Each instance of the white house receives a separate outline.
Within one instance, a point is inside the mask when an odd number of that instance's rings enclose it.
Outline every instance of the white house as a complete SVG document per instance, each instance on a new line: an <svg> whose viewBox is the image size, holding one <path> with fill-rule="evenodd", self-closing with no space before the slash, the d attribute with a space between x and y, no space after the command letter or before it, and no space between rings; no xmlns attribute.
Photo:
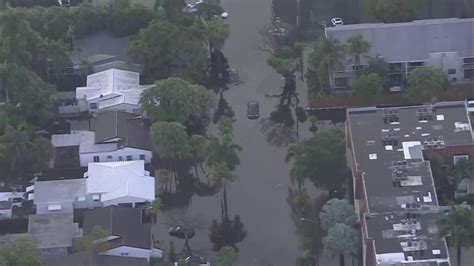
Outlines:
<svg viewBox="0 0 474 266"><path fill-rule="evenodd" d="M104 206L124 204L130 204L140 203L148 201L152 202L155 198L155 178L151 177L149 172L144 169L144 161L137 161L108 162L102 163L89 163L88 172L85 173L85 177L88 177L86 183L87 193L92 195L100 199Z"/></svg>
<svg viewBox="0 0 474 266"><path fill-rule="evenodd" d="M120 70L114 68L100 72L88 75L87 82L85 87L78 87L76 90L76 98L78 101L79 106L86 106L90 113L94 113L109 110L119 110L131 113L139 113L139 103L140 97L143 91L153 85L139 85L139 73L130 71Z"/></svg>
<svg viewBox="0 0 474 266"><path fill-rule="evenodd" d="M144 167L144 161L137 161L110 162L104 163L90 163L88 170L84 175L85 178L64 180L40 181L35 181L34 200L37 214L68 213L73 213L74 209L81 209L103 207L122 204L130 204L133 206L137 203L142 203L155 200L155 180Z"/></svg>
<svg viewBox="0 0 474 266"><path fill-rule="evenodd" d="M100 227L110 232L110 236L102 240L108 242L106 251L99 253L104 255L143 258L148 260L156 254L158 258L161 257L162 251L153 248L152 233L152 227L150 223L144 223L142 220L142 210L133 208L118 206L112 206L104 208L100 208L89 211L84 214L84 225L83 229L85 234L91 231L95 227Z"/></svg>
<svg viewBox="0 0 474 266"><path fill-rule="evenodd" d="M87 123L82 124L83 128L73 130L71 134L60 134L52 136L52 143L55 148L74 147L79 147L78 151L81 166L85 167L92 162L102 162L123 161L142 160L147 163L151 163L153 146L149 133L149 127L139 116L129 113L117 111L99 113Z"/></svg>

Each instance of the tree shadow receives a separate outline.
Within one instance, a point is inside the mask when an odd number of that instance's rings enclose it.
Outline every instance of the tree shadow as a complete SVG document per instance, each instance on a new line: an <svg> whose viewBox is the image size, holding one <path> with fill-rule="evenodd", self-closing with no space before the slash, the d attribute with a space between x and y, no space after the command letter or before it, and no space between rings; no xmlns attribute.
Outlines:
<svg viewBox="0 0 474 266"><path fill-rule="evenodd" d="M305 112L298 105L300 101L296 92L296 87L295 76L292 74L285 77L285 82L281 94L271 95L265 95L268 97L273 98L277 98L278 102L274 111L270 113L270 117L261 120L260 125L261 132L265 135L266 141L275 146L279 147L296 141L298 137L298 122L304 122L306 118ZM296 114L296 121L293 115L293 112Z"/></svg>
<svg viewBox="0 0 474 266"><path fill-rule="evenodd" d="M208 197L216 195L218 193L218 189L209 185L208 183L202 181L198 178L188 174L185 178L180 178L175 191L163 191L159 194L163 204L163 209L188 207L191 204L193 195L202 196L208 196Z"/></svg>
<svg viewBox="0 0 474 266"><path fill-rule="evenodd" d="M224 93L220 92L220 96L219 98L218 105L213 115L212 121L214 125L215 124L216 124L222 116L227 116L233 118L235 115L235 113L232 108L228 103L226 99L224 99L223 94Z"/></svg>
<svg viewBox="0 0 474 266"><path fill-rule="evenodd" d="M236 244L242 241L247 236L247 232L244 228L244 224L241 220L239 215L236 215L233 220L232 220L227 217L223 217L220 222L213 220L211 225L209 229L209 238L213 245L213 250L216 251L220 250L223 246L230 246L238 251Z"/></svg>

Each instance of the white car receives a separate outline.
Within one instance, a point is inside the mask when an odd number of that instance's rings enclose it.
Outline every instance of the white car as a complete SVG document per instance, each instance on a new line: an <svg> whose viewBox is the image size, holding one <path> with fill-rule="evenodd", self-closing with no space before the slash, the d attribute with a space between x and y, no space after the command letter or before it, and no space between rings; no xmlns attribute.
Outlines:
<svg viewBox="0 0 474 266"><path fill-rule="evenodd" d="M335 26L340 25L344 25L344 23L342 19L338 17L334 18L332 18L331 21L332 25Z"/></svg>
<svg viewBox="0 0 474 266"><path fill-rule="evenodd" d="M188 4L183 8L183 12L190 14L194 14L194 13L198 12L198 7L199 5L205 3L202 1L203 0ZM220 17L223 19L227 19L229 17L229 13L221 9ZM219 14L216 14L215 17L219 17Z"/></svg>
<svg viewBox="0 0 474 266"><path fill-rule="evenodd" d="M474 113L474 100L469 101L467 103L467 107L468 113Z"/></svg>

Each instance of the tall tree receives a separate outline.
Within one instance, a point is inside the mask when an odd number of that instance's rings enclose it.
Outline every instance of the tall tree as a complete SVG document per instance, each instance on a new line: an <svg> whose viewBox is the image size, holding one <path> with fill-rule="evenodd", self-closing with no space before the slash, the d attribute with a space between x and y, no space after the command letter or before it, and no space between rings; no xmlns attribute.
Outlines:
<svg viewBox="0 0 474 266"><path fill-rule="evenodd" d="M318 73L318 78L320 82L320 87L321 91L324 87L324 84L332 84L332 72L341 64L341 60L343 56L344 46L338 41L334 39L330 39L325 37L321 37L315 44L313 50L309 56L309 67L313 70ZM330 82L322 82L327 81L328 77Z"/></svg>
<svg viewBox="0 0 474 266"><path fill-rule="evenodd" d="M377 20L381 22L391 23L396 22L405 22L410 21L416 18L416 0L369 0L367 6L368 10L368 14L373 17Z"/></svg>
<svg viewBox="0 0 474 266"><path fill-rule="evenodd" d="M237 254L234 248L230 246L224 246L219 250L218 257L218 264L221 266L232 266L237 260Z"/></svg>
<svg viewBox="0 0 474 266"><path fill-rule="evenodd" d="M354 228L345 224L339 223L335 224L329 229L327 234L322 240L323 247L332 255L339 255L340 266L344 266L344 255L349 255L354 256L357 251L357 246L358 240L357 233Z"/></svg>
<svg viewBox="0 0 474 266"><path fill-rule="evenodd" d="M3 237L5 238L0 239L0 265L11 266L17 265L28 266L42 266L46 264L40 256L36 245L36 241L27 237L22 237L14 240L8 237Z"/></svg>
<svg viewBox="0 0 474 266"><path fill-rule="evenodd" d="M188 136L183 125L176 122L163 122L159 121L159 122L154 123L151 130L152 134L152 139L155 146L160 159L164 160L168 160L170 170L176 175L178 168L180 160L188 158L191 156L191 148L190 148Z"/></svg>
<svg viewBox="0 0 474 266"><path fill-rule="evenodd" d="M172 76L178 76L195 81L200 81L205 78L208 64L208 57L206 47L207 41L205 35L204 23L200 20L183 17L176 21L172 22L167 20L159 19L155 20L146 28L140 31L138 35L131 43L129 47L129 53L133 59L143 64L146 77L156 79Z"/></svg>
<svg viewBox="0 0 474 266"><path fill-rule="evenodd" d="M210 180L210 184L215 187L221 188L221 197L222 217L228 218L228 214L227 193L227 187L229 183L235 180L235 177L225 162L215 162L211 167Z"/></svg>
<svg viewBox="0 0 474 266"><path fill-rule="evenodd" d="M240 160L237 152L243 149L238 145L233 143L233 128L232 119L226 116L222 116L218 124L219 134L219 138L210 140L208 148L207 164L212 167L213 164L218 163L224 163L231 171L235 170L235 167L240 164Z"/></svg>
<svg viewBox="0 0 474 266"><path fill-rule="evenodd" d="M296 157L300 155L301 151L299 149L302 147L295 143L292 143L287 146L287 152L285 158L285 162L288 163L293 160L293 164L290 170L289 174L290 176L290 180L292 184L297 184L298 190L302 190L304 183L304 179L305 177L303 172L302 171L301 161L296 158Z"/></svg>
<svg viewBox="0 0 474 266"><path fill-rule="evenodd" d="M158 81L155 86L146 90L141 97L140 102L143 111L154 121L163 121L184 123L188 120L190 116L194 116L198 118L208 117L209 111L214 105L214 98L204 87L190 83L184 80L177 78L170 78Z"/></svg>
<svg viewBox="0 0 474 266"><path fill-rule="evenodd" d="M199 174L197 168L198 164L205 175L205 172L203 168L203 162L205 161L207 148L209 144L209 140L205 137L201 135L192 135L190 139L190 143L192 158L193 156L193 163L196 175L199 179Z"/></svg>
<svg viewBox="0 0 474 266"><path fill-rule="evenodd" d="M360 62L361 56L365 55L369 52L371 45L370 43L365 40L361 34L357 34L359 35L352 36L348 38L346 42L347 42L346 49L349 54L353 57L353 62L355 66L359 66L361 62L361 60Z"/></svg>
<svg viewBox="0 0 474 266"><path fill-rule="evenodd" d="M213 49L221 50L223 47L225 42L228 38L230 35L230 24L226 21L220 18L213 18L213 19L209 21L206 25L206 35L208 39L208 44L210 48L211 54Z"/></svg>
<svg viewBox="0 0 474 266"><path fill-rule="evenodd" d="M345 224L349 226L354 226L357 219L357 215L356 214L353 206L345 199L341 199L333 198L326 203L323 207L319 215L321 224L321 226L324 230L328 230L335 224L340 223Z"/></svg>
<svg viewBox="0 0 474 266"><path fill-rule="evenodd" d="M352 89L356 95L369 103L374 103L382 96L383 90L384 81L377 73L372 73L367 75L362 75L356 80L352 84Z"/></svg>
<svg viewBox="0 0 474 266"><path fill-rule="evenodd" d="M411 71L411 72L408 78L408 87L405 92L405 96L410 99L416 99L429 100L443 90L446 82L446 77L444 73L440 68L432 67L421 67Z"/></svg>
<svg viewBox="0 0 474 266"><path fill-rule="evenodd" d="M28 49L28 39L32 32L27 19L28 17L26 13L18 9L7 7L3 10L3 14L0 18L0 25L2 29L1 37L2 35L2 61L9 63L14 63L20 65L28 65L31 61L31 55Z"/></svg>
<svg viewBox="0 0 474 266"><path fill-rule="evenodd" d="M453 206L452 211L446 216L437 223L438 227L438 233L440 237L446 237L450 240L449 243L455 247L456 251L457 265L460 266L462 265L461 260L461 247L469 245L471 240L474 236L474 214L466 203L457 206Z"/></svg>
<svg viewBox="0 0 474 266"><path fill-rule="evenodd" d="M154 223L156 223L156 218L157 214L161 211L162 206L161 199L159 198L154 198L156 199L151 202L147 202L149 203L145 206L145 213L150 216L151 216Z"/></svg>
<svg viewBox="0 0 474 266"><path fill-rule="evenodd" d="M16 127L8 126L5 131L4 135L0 136L0 145L4 151L6 155L3 159L7 168L2 173L7 175L3 178L10 177L15 174L21 174L22 170L27 166L28 159L31 155L29 153L32 148L33 144L31 141L30 137L25 125L21 124Z"/></svg>
<svg viewBox="0 0 474 266"><path fill-rule="evenodd" d="M345 154L345 142L343 133L336 129L328 129L317 132L312 138L298 143L298 156L294 156L295 160L294 164L301 168L299 171L306 178L308 178L318 187L332 191L332 190L337 189L344 184L348 177L348 171Z"/></svg>

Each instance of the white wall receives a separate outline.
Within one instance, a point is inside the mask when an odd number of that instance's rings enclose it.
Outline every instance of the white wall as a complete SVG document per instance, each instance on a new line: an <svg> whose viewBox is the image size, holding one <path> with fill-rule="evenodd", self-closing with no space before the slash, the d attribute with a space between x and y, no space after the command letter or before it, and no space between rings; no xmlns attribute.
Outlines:
<svg viewBox="0 0 474 266"><path fill-rule="evenodd" d="M72 202L64 203L57 203L51 202L53 203L35 203L36 207L36 214L45 214L64 213L72 213L73 211L73 204ZM60 204L61 206L61 210L53 211L49 211L48 209L48 205L52 205L53 204Z"/></svg>
<svg viewBox="0 0 474 266"><path fill-rule="evenodd" d="M449 81L453 81L453 78L456 78L457 80L461 80L464 78L463 67L462 69L463 62L462 58L460 58L457 52L442 52L438 53L433 53L429 54L429 60L427 64L428 66L432 66L441 68L444 72ZM456 69L456 74L448 74L448 69Z"/></svg>
<svg viewBox="0 0 474 266"><path fill-rule="evenodd" d="M0 210L0 220L3 219L10 219L12 216L12 209L10 208L11 209L6 209Z"/></svg>
<svg viewBox="0 0 474 266"><path fill-rule="evenodd" d="M151 163L152 153L151 151L148 151L132 148L127 147L116 151L109 152L93 153L86 153L80 154L80 166L86 167L89 163L94 162L93 157L98 155L100 162L104 162L119 161L119 156L122 156L122 160L126 162L126 156L131 154L133 160L139 160L139 156L142 154L145 155L145 163ZM112 155L112 158L107 158L108 155Z"/></svg>
<svg viewBox="0 0 474 266"><path fill-rule="evenodd" d="M122 104L115 105L104 108L99 108L101 109L97 110L98 112L109 111L116 111L114 110L123 111L130 113L139 114L140 112L140 106L139 105L129 104L122 103Z"/></svg>
<svg viewBox="0 0 474 266"><path fill-rule="evenodd" d="M124 256L140 258L144 258L148 260L150 259L150 256L151 250L144 249L126 246L123 246L112 249L111 249L101 253L99 254L118 256ZM124 255L127 254L129 255Z"/></svg>
<svg viewBox="0 0 474 266"><path fill-rule="evenodd" d="M113 205L124 204L137 203L141 203L151 199L145 199L127 196L126 197L122 197L111 200L105 201L103 201L104 207L105 207Z"/></svg>

